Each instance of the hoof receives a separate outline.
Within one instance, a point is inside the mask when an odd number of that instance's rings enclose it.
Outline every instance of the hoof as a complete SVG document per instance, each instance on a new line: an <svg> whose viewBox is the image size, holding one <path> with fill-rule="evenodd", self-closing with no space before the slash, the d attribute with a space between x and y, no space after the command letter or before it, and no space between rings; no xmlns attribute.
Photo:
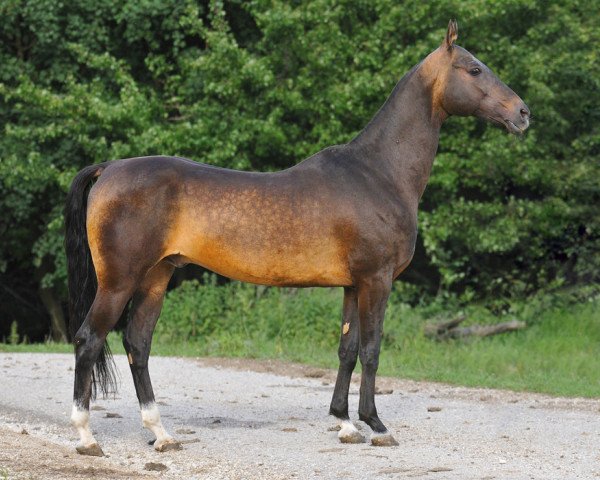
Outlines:
<svg viewBox="0 0 600 480"><path fill-rule="evenodd" d="M376 434L372 435L371 440L371 444L374 446L382 446L387 447L394 446L398 446L399 444L390 433L385 433L383 434Z"/></svg>
<svg viewBox="0 0 600 480"><path fill-rule="evenodd" d="M180 450L183 448L181 443L172 439L165 441L161 443L155 442L154 447L156 451L161 452Z"/></svg>
<svg viewBox="0 0 600 480"><path fill-rule="evenodd" d="M338 437L341 443L354 444L365 443L365 437L357 431L355 431L344 435L340 434L339 433Z"/></svg>
<svg viewBox="0 0 600 480"><path fill-rule="evenodd" d="M104 454L98 443L93 443L93 444L86 446L77 446L76 449L77 452L82 455L92 456L96 456L100 457L104 456Z"/></svg>

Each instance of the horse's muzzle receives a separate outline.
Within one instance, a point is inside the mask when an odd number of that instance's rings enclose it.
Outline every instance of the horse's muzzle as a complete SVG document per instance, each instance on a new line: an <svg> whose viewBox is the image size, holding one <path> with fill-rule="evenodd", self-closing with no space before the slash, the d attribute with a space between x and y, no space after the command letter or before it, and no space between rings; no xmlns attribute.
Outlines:
<svg viewBox="0 0 600 480"><path fill-rule="evenodd" d="M530 111L526 104L522 103L519 107L517 114L513 115L513 118L505 118L504 123L507 129L510 133L518 135L523 134L525 130L529 127Z"/></svg>

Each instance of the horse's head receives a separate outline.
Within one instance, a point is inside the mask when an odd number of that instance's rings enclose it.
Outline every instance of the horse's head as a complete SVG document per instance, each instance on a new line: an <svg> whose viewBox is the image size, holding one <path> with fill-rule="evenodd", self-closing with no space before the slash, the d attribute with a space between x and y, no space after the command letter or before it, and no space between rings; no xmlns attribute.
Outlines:
<svg viewBox="0 0 600 480"><path fill-rule="evenodd" d="M454 44L457 37L458 28L456 21L450 21L445 38L440 47L427 58L423 65L427 73L432 76L434 93L434 107L441 111L444 115L476 116L504 126L510 133L521 134L528 128L529 124L530 111L526 104L485 65L466 50Z"/></svg>

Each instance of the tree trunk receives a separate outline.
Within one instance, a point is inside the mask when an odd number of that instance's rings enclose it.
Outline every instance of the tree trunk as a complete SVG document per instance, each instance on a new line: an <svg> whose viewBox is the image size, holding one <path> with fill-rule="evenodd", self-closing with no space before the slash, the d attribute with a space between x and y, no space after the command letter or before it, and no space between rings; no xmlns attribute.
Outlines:
<svg viewBox="0 0 600 480"><path fill-rule="evenodd" d="M425 324L424 331L425 336L439 341L454 338L462 338L470 336L486 337L487 336L513 331L525 328L526 326L525 322L514 320L507 322L500 323L492 325L474 325L466 327L462 327L458 328L458 325L467 319L465 315L460 315L454 319L435 324Z"/></svg>
<svg viewBox="0 0 600 480"><path fill-rule="evenodd" d="M53 341L60 342L68 342L67 326L66 325L64 312L61 303L56 297L52 289L40 287L39 290L39 295L43 303L51 318L51 323L50 334Z"/></svg>

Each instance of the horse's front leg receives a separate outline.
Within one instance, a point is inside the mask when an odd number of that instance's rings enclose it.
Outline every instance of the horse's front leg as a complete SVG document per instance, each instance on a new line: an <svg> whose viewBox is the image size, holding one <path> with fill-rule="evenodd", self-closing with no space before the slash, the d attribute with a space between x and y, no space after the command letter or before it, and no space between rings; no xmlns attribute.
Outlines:
<svg viewBox="0 0 600 480"><path fill-rule="evenodd" d="M365 440L350 420L348 412L348 396L352 373L355 367L358 358L359 336L357 293L355 288L345 287L344 292L344 301L338 354L339 360L339 369L329 412L340 420L341 426L338 437L342 443L363 443Z"/></svg>
<svg viewBox="0 0 600 480"><path fill-rule="evenodd" d="M372 430L371 443L376 446L393 446L398 444L379 418L375 404L375 379L379 361L381 338L384 316L392 282L391 275L381 274L361 281L358 287L358 304L360 335L360 343L359 352L362 369L359 406L359 418L370 426Z"/></svg>

